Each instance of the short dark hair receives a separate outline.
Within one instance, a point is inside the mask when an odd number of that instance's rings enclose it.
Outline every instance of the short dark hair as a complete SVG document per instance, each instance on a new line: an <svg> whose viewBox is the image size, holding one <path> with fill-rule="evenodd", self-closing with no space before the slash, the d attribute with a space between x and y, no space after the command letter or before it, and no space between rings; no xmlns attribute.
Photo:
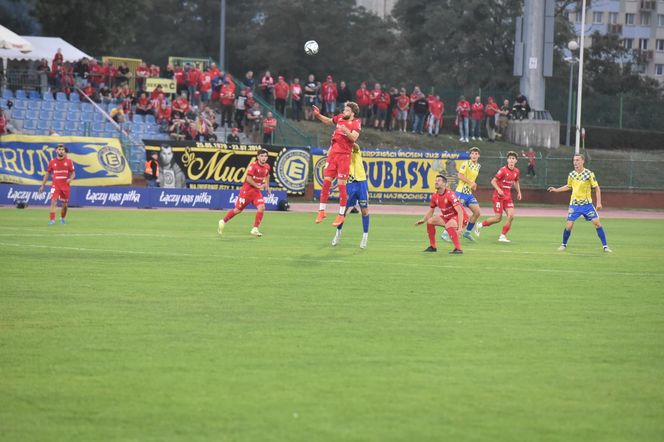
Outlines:
<svg viewBox="0 0 664 442"><path fill-rule="evenodd" d="M437 173L436 178L440 178L439 177L446 183L447 183L447 179L444 175L440 174L438 174Z"/></svg>
<svg viewBox="0 0 664 442"><path fill-rule="evenodd" d="M480 153L480 149L477 147L472 147L469 149L469 153L476 152Z"/></svg>
<svg viewBox="0 0 664 442"><path fill-rule="evenodd" d="M348 106L351 110L353 112L354 116L358 116L359 114L359 107L357 103L350 101L349 101L345 103L345 106Z"/></svg>
<svg viewBox="0 0 664 442"><path fill-rule="evenodd" d="M516 152L514 151L508 151L507 154L507 158L509 158L510 156L514 156L513 157L518 159L518 156Z"/></svg>
<svg viewBox="0 0 664 442"><path fill-rule="evenodd" d="M268 154L268 151L265 149L260 149L259 151L258 149L257 156L263 154Z"/></svg>

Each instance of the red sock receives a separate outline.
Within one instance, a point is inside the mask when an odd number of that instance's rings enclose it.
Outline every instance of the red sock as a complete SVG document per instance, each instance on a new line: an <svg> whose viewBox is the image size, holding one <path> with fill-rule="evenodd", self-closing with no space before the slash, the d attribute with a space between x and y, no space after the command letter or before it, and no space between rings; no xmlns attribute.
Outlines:
<svg viewBox="0 0 664 442"><path fill-rule="evenodd" d="M429 238L430 246L434 248L436 248L436 235L435 226L431 224L427 224L427 233Z"/></svg>
<svg viewBox="0 0 664 442"><path fill-rule="evenodd" d="M223 220L225 221L223 222L227 222L231 219L236 215L236 213L234 209L231 209L226 215Z"/></svg>
<svg viewBox="0 0 664 442"><path fill-rule="evenodd" d="M509 224L507 224L503 226L502 230L502 234L505 235L507 234L511 227L511 225Z"/></svg>
<svg viewBox="0 0 664 442"><path fill-rule="evenodd" d="M320 199L320 203L324 204L327 203L329 197L331 184L331 181L327 180L323 180L323 186L321 192Z"/></svg>
<svg viewBox="0 0 664 442"><path fill-rule="evenodd" d="M481 223L483 227L485 227L489 225L486 220Z"/></svg>
<svg viewBox="0 0 664 442"><path fill-rule="evenodd" d="M50 216L49 217L51 221L54 221L55 219L55 212L50 212Z"/></svg>
<svg viewBox="0 0 664 442"><path fill-rule="evenodd" d="M254 227L258 228L259 227L261 223L263 218L264 212L258 211L256 214L254 223Z"/></svg>
<svg viewBox="0 0 664 442"><path fill-rule="evenodd" d="M455 247L455 249L461 250L461 248L457 232L455 228L450 227L446 228L446 229Z"/></svg>
<svg viewBox="0 0 664 442"><path fill-rule="evenodd" d="M340 194L339 204L341 207L345 207L347 203L347 193L346 184L338 184L339 196Z"/></svg>

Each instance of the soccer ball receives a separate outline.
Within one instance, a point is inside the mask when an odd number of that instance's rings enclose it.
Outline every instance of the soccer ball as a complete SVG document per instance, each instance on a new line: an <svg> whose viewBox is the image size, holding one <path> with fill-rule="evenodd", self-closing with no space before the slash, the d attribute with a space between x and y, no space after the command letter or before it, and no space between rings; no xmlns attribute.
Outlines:
<svg viewBox="0 0 664 442"><path fill-rule="evenodd" d="M304 50L307 55L314 55L318 53L319 47L318 43L314 40L308 40L304 45Z"/></svg>

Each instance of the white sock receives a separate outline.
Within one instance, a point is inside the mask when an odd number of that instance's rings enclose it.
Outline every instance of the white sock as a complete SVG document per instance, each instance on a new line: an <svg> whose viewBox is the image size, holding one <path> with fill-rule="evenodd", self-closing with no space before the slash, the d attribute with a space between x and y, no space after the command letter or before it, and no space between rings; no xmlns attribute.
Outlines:
<svg viewBox="0 0 664 442"><path fill-rule="evenodd" d="M319 206L319 211L322 210L326 210L326 203L320 203Z"/></svg>
<svg viewBox="0 0 664 442"><path fill-rule="evenodd" d="M340 206L339 209L339 213L340 215L344 215L345 214L346 206Z"/></svg>
<svg viewBox="0 0 664 442"><path fill-rule="evenodd" d="M363 240L366 240L368 237L368 231L367 233L363 233L363 237L362 235Z"/></svg>

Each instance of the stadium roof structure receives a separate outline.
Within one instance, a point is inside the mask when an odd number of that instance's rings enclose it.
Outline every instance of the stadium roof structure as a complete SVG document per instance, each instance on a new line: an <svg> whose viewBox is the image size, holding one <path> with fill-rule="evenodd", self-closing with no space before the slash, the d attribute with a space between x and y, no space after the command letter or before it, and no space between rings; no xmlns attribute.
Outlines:
<svg viewBox="0 0 664 442"><path fill-rule="evenodd" d="M9 29L1 25L0 26L0 49L4 55L4 50L12 50L24 53L32 51L32 44L24 38L18 35Z"/></svg>
<svg viewBox="0 0 664 442"><path fill-rule="evenodd" d="M64 40L58 37L21 36L21 38L28 42L32 47L31 52L21 52L21 50L15 48L5 49L0 49L0 58L15 60L38 60L45 59L50 62L53 58L58 49L61 49L64 61L74 62L82 58L93 58Z"/></svg>

